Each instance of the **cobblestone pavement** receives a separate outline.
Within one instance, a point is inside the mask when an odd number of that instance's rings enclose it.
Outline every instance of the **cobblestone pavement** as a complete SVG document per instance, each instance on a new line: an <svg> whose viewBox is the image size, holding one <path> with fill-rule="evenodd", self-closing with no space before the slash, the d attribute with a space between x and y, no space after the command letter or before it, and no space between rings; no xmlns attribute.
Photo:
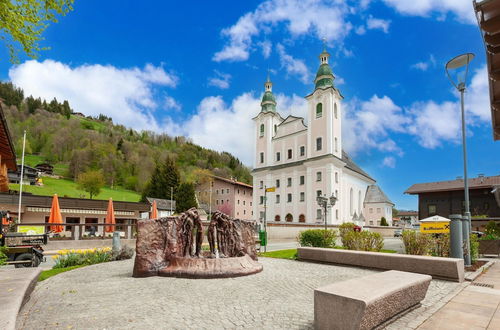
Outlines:
<svg viewBox="0 0 500 330"><path fill-rule="evenodd" d="M376 271L357 268L277 259L260 258L265 270L255 275L231 279L184 279L153 277L139 279L131 277L133 261L129 260L90 266L60 274L38 284L18 318L17 329L179 329L232 329L237 328L272 329L311 329L313 324L313 290L320 286L370 274ZM459 286L456 282L433 281L423 305L426 311ZM391 325L402 329L414 319L407 317L413 313L413 318L421 316L418 309L405 316L405 321Z"/></svg>

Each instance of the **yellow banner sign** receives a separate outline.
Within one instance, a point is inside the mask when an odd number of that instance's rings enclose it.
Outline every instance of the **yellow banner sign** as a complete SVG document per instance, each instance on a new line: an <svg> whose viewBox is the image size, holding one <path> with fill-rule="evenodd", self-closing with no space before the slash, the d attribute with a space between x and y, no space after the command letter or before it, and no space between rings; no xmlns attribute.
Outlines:
<svg viewBox="0 0 500 330"><path fill-rule="evenodd" d="M421 222L420 225L420 232L423 233L449 233L450 231L450 222L430 222L424 223L426 222Z"/></svg>
<svg viewBox="0 0 500 330"><path fill-rule="evenodd" d="M275 192L275 189L277 188L273 187L269 187L271 188L266 188L266 192Z"/></svg>
<svg viewBox="0 0 500 330"><path fill-rule="evenodd" d="M45 230L45 227L43 226L38 226L22 225L18 225L18 229L17 229L19 233L25 233L29 235L31 235L44 234Z"/></svg>

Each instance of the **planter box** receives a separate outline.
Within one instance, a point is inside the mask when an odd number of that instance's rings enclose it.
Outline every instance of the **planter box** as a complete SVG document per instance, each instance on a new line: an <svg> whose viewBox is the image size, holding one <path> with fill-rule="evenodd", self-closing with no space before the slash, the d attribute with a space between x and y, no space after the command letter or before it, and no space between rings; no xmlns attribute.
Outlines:
<svg viewBox="0 0 500 330"><path fill-rule="evenodd" d="M479 240L479 254L484 255L500 255L500 240Z"/></svg>

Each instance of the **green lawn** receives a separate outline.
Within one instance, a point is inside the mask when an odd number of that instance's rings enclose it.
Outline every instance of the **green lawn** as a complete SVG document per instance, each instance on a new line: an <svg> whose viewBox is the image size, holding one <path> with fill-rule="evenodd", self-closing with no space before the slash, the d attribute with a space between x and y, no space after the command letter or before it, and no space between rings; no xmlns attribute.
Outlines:
<svg viewBox="0 0 500 330"><path fill-rule="evenodd" d="M59 197L88 198L89 194L81 190L77 190L77 184L73 181L65 179L57 179L46 177L42 177L42 179L44 186L23 186L23 192L28 192L36 195L51 196L57 193ZM93 198L103 200L107 200L111 198L116 201L126 201L135 202L139 201L141 197L138 193L118 187L112 189L108 187L103 187L99 195ZM19 184L9 184L10 190L19 190Z"/></svg>
<svg viewBox="0 0 500 330"><path fill-rule="evenodd" d="M51 277L63 272L69 271L75 269L82 267L84 267L84 265L75 265L77 266L73 266L65 268L61 268L46 270L41 272L39 276L38 281L40 282Z"/></svg>
<svg viewBox="0 0 500 330"><path fill-rule="evenodd" d="M263 252L258 255L264 257L276 258L285 259L289 259L293 260L297 259L297 249L285 249L287 250L282 250L267 252Z"/></svg>
<svg viewBox="0 0 500 330"><path fill-rule="evenodd" d="M47 162L46 161L42 156L38 155L30 154L26 154L25 157L25 165L27 166L34 167L38 164L43 163ZM50 164L54 166L54 174L57 175L62 176L66 176L68 172L69 165L64 163L56 163L54 164ZM20 156L17 160L18 165L21 165L22 161Z"/></svg>

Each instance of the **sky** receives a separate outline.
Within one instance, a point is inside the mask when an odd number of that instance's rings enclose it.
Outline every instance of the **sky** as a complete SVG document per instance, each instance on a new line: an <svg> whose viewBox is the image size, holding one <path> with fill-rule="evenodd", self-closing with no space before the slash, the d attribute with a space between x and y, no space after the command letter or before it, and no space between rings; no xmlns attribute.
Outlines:
<svg viewBox="0 0 500 330"><path fill-rule="evenodd" d="M50 47L35 60L21 56L19 64L9 63L7 47L0 47L0 80L11 81L25 90L25 94L48 99L68 100L75 111L90 115L107 114L116 122L139 130L148 130L189 137L192 141L205 147L233 153L247 165L252 166L254 127L251 118L258 114L266 76L269 69L279 114L305 116L305 97L314 90L313 82L325 38L335 78L334 84L343 94L343 147L361 167L373 177L399 209L417 209L417 197L403 194L414 183L454 179L463 173L459 96L446 77L444 64L456 55L470 52L476 56L472 62L465 96L469 176L500 175L500 142L493 142L484 46L470 0L344 0L190 1L116 1L76 0L73 11L45 30L43 45Z"/></svg>

